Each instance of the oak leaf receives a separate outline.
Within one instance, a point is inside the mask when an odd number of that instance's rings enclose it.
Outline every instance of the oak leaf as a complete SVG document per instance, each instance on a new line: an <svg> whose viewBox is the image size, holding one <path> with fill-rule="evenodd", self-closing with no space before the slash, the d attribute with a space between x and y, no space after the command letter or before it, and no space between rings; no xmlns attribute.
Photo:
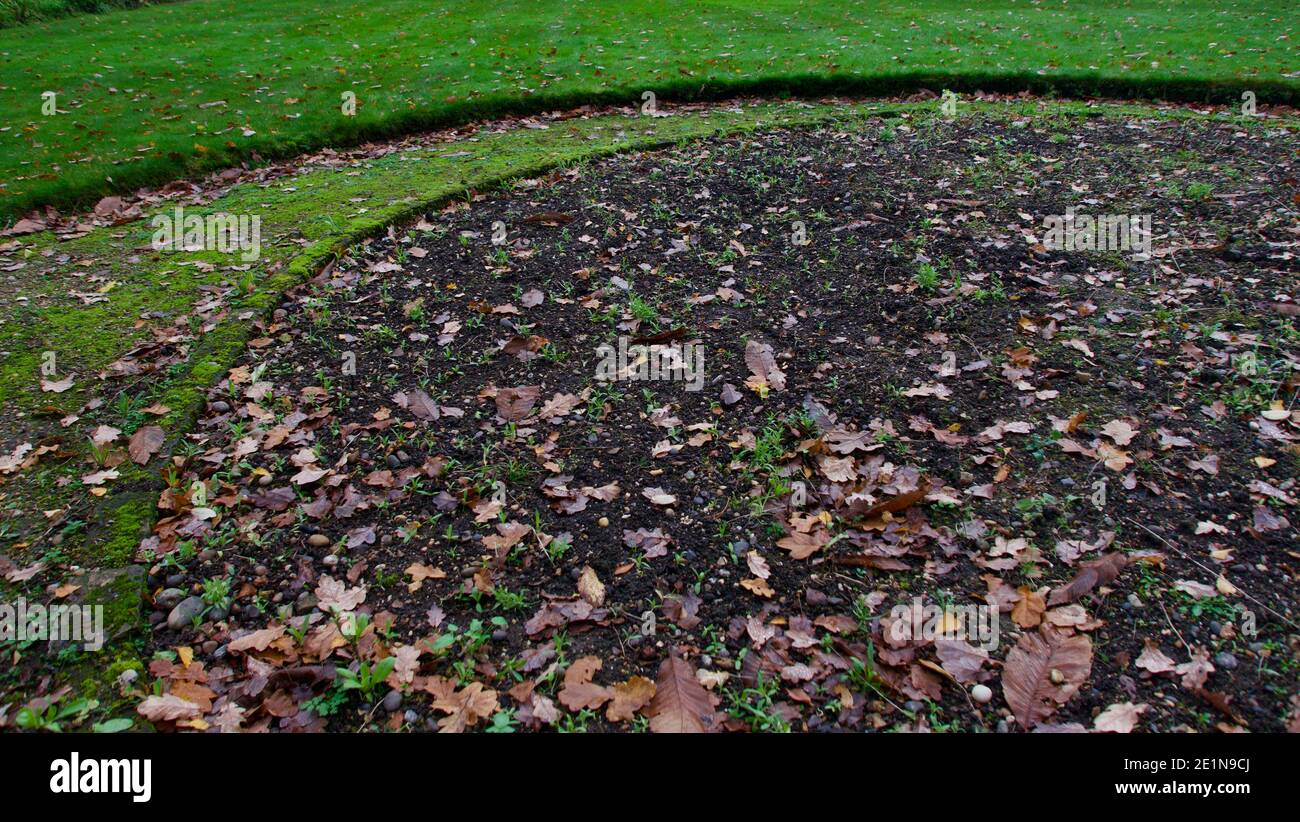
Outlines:
<svg viewBox="0 0 1300 822"><path fill-rule="evenodd" d="M606 716L609 721L614 722L631 720L635 714L651 702L656 692L656 686L654 682L642 676L633 676L625 682L612 686L613 696L606 710Z"/></svg>
<svg viewBox="0 0 1300 822"><path fill-rule="evenodd" d="M565 672L564 685L557 695L560 702L571 711L579 711L583 709L596 709L615 696L613 689L595 684L591 680L597 670L601 669L602 663L599 657L587 656L574 661Z"/></svg>

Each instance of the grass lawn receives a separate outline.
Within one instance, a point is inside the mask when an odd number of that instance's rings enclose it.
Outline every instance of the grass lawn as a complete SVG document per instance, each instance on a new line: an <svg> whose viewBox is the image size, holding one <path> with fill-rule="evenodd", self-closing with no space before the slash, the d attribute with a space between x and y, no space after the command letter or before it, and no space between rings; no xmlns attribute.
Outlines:
<svg viewBox="0 0 1300 822"><path fill-rule="evenodd" d="M883 91L920 87L984 88L1228 100L1251 88L1263 104L1297 100L1294 4L1285 2L1032 3L1003 0L974 4L945 0L887 3L708 0L704 2L466 2L435 4L413 0L385 0L348 6L293 0L198 0L131 11L74 17L0 32L0 218L10 222L36 205L84 206L99 196L252 159L280 156L489 115L595 102L637 102L647 88L668 99L720 96L742 90L796 92ZM41 116L44 91L55 91L58 115ZM341 94L356 93L356 117L342 116Z"/></svg>

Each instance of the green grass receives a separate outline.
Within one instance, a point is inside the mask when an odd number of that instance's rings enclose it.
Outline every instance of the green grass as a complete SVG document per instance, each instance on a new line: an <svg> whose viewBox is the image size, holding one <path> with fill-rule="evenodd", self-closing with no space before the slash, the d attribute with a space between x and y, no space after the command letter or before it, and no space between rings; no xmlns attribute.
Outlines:
<svg viewBox="0 0 1300 822"><path fill-rule="evenodd" d="M916 0L907 3L704 0L690 4L662 0L510 3L382 0L352 6L307 0L194 0L184 3L70 18L0 31L0 219L11 220L38 204L84 206L103 194L154 184L258 157L268 159L487 116L590 103L639 104L644 89L670 101L720 97L740 92L820 94L834 92L885 93L919 87L1053 92L1234 101L1243 89L1254 90L1262 104L1300 101L1294 53L1297 31L1294 3L1274 0L1097 3L1013 0ZM60 115L43 117L41 92L56 91ZM346 90L357 95L357 116L343 117L339 101Z"/></svg>
<svg viewBox="0 0 1300 822"><path fill-rule="evenodd" d="M28 24L33 22L56 19L79 14L95 13L117 8L131 8L163 2L172 2L176 0L0 0L0 28Z"/></svg>

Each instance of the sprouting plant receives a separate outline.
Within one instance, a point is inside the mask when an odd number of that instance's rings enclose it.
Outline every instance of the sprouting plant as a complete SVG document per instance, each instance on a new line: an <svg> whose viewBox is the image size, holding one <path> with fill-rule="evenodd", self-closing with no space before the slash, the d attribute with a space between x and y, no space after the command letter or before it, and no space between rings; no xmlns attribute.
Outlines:
<svg viewBox="0 0 1300 822"><path fill-rule="evenodd" d="M231 579L222 577L215 577L203 581L202 600L211 608L227 608L230 602L230 594L232 583Z"/></svg>
<svg viewBox="0 0 1300 822"><path fill-rule="evenodd" d="M874 645L868 641L866 658L853 657L850 661L850 667L846 675L850 684L860 692L872 691L881 694L883 682L877 671L874 656Z"/></svg>
<svg viewBox="0 0 1300 822"><path fill-rule="evenodd" d="M345 691L352 690L360 691L367 700L373 699L375 693L395 668L396 657L387 657L372 665L364 660L360 663L356 672L347 667L337 667L336 671L340 688Z"/></svg>
<svg viewBox="0 0 1300 822"><path fill-rule="evenodd" d="M340 685L320 695L304 701L301 706L303 710L311 711L322 717L329 717L337 713L347 701L348 691Z"/></svg>
<svg viewBox="0 0 1300 822"><path fill-rule="evenodd" d="M569 541L561 537L555 537L547 545L545 551L549 560L553 563L557 563L571 548Z"/></svg>
<svg viewBox="0 0 1300 822"><path fill-rule="evenodd" d="M62 732L65 725L76 725L83 721L87 714L98 706L98 701L91 699L76 699L66 702L56 701L48 706L43 712L27 707L20 708L15 715L15 721L18 727L30 730L56 732Z"/></svg>
<svg viewBox="0 0 1300 822"><path fill-rule="evenodd" d="M527 607L527 601L522 594L510 591L503 586L497 586L493 592L493 597L497 607L504 611L508 611L521 610Z"/></svg>
<svg viewBox="0 0 1300 822"><path fill-rule="evenodd" d="M597 714L589 709L583 709L575 714L567 714L561 717L556 729L561 733L585 733L590 722L597 718Z"/></svg>
<svg viewBox="0 0 1300 822"><path fill-rule="evenodd" d="M339 629L342 636L350 642L355 643L363 636L370 623L370 616L362 611L352 614L342 615L339 620Z"/></svg>
<svg viewBox="0 0 1300 822"><path fill-rule="evenodd" d="M499 711L493 715L491 724L484 731L488 733L514 733L516 729L517 723L515 716L515 712L512 708L511 710Z"/></svg>
<svg viewBox="0 0 1300 822"><path fill-rule="evenodd" d="M917 269L914 275L914 280L919 288L923 291L928 292L933 292L937 287L939 280L939 273L931 263L922 263Z"/></svg>
<svg viewBox="0 0 1300 822"><path fill-rule="evenodd" d="M727 689L724 693L727 699L727 712L733 717L746 723L753 731L762 732L789 733L791 729L789 723L776 709L775 698L780 692L780 681L767 677L760 672L753 687L741 689Z"/></svg>

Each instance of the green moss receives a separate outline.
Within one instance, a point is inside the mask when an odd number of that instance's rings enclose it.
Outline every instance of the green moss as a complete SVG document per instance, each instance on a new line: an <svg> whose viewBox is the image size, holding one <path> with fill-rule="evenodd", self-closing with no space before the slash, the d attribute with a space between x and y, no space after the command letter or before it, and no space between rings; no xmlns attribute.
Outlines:
<svg viewBox="0 0 1300 822"><path fill-rule="evenodd" d="M99 518L102 522L102 527L92 529L83 552L90 554L85 559L95 567L110 567L123 566L133 562L141 540L149 534L156 510L157 492L127 492L112 494L100 507Z"/></svg>
<svg viewBox="0 0 1300 822"><path fill-rule="evenodd" d="M88 659L79 664L75 671L68 672L67 681L76 682L78 696L97 700L100 704L94 714L98 721L116 715L130 715L139 722L134 710L135 698L122 696L117 680L125 671L134 670L138 673L137 684L147 677L144 662L139 658L137 649L132 645L117 649L106 665L101 653L93 659Z"/></svg>

